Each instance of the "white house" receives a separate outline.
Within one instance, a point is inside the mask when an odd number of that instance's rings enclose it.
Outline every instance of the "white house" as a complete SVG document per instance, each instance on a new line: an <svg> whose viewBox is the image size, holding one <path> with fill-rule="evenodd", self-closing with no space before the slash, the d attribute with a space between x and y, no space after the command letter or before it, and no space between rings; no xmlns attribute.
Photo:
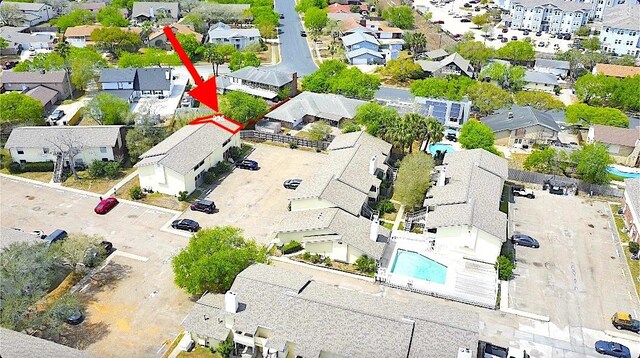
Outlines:
<svg viewBox="0 0 640 358"><path fill-rule="evenodd" d="M21 13L21 17L18 24L10 24L11 20L3 19L0 14L0 23L7 25L11 25L34 26L50 20L55 14L51 6L43 3L29 3L17 2L1 1L0 7L4 7L4 6L17 8Z"/></svg>
<svg viewBox="0 0 640 358"><path fill-rule="evenodd" d="M170 195L177 195L184 191L191 194L203 181L205 172L219 162L228 158L230 148L241 146L239 134L232 134L212 123L207 124L189 125L183 127L139 157L140 161L135 165L138 169L140 184L142 188ZM212 119L228 127L230 123L224 118L220 116Z"/></svg>
<svg viewBox="0 0 640 358"><path fill-rule="evenodd" d="M137 23L141 23L145 21L156 21L160 20L171 23L177 21L180 17L180 9L179 2L134 2L131 11L131 19Z"/></svg>
<svg viewBox="0 0 640 358"><path fill-rule="evenodd" d="M135 101L141 97L153 97L162 96L166 97L170 96L174 85L172 74L172 69L168 67L152 67L148 68L139 68L103 69L99 81L102 86L103 91L114 95L131 102Z"/></svg>
<svg viewBox="0 0 640 358"><path fill-rule="evenodd" d="M234 46L237 50L241 50L250 44L259 42L261 38L259 30L254 28L232 29L229 25L219 22L211 26L208 32L208 42L216 44L229 44Z"/></svg>
<svg viewBox="0 0 640 358"><path fill-rule="evenodd" d="M510 10L511 20L504 23L509 27L517 29L527 29L535 32L540 31L554 33L572 33L582 26L586 25L588 20L594 17L593 4L591 3L564 1L565 0L512 0L510 6Z"/></svg>
<svg viewBox="0 0 640 358"><path fill-rule="evenodd" d="M222 94L228 91L239 91L271 100L274 100L280 93L287 92L289 97L294 97L297 93L297 73L286 72L259 67L247 66L217 78L217 84L218 92Z"/></svg>
<svg viewBox="0 0 640 358"><path fill-rule="evenodd" d="M54 41L57 41L55 35L47 33L28 33L26 27L16 27L2 26L0 29L0 36L8 42L7 48L1 50L3 54L18 54L21 50L38 49L52 49Z"/></svg>
<svg viewBox="0 0 640 358"><path fill-rule="evenodd" d="M66 152L72 147L79 152L74 159L76 164L84 164L88 165L94 161L111 161L121 158L125 152L124 136L125 126L52 126L18 127L13 129L5 145L5 149L9 150L12 160L19 163L40 162L55 162L61 151ZM65 164L69 164L67 159Z"/></svg>
<svg viewBox="0 0 640 358"><path fill-rule="evenodd" d="M558 76L562 78L566 78L570 69L570 65L569 61L564 61L544 59L536 59L534 67L534 71L544 73L549 73Z"/></svg>
<svg viewBox="0 0 640 358"><path fill-rule="evenodd" d="M602 29L599 36L602 50L614 53L619 56L626 55L630 55L640 59L640 5L630 0L627 4L621 4L607 10L603 18Z"/></svg>
<svg viewBox="0 0 640 358"><path fill-rule="evenodd" d="M559 85L559 83L556 75L549 73L526 70L524 78L525 83L523 89L526 90L538 91L542 91L550 93L554 93L555 87Z"/></svg>

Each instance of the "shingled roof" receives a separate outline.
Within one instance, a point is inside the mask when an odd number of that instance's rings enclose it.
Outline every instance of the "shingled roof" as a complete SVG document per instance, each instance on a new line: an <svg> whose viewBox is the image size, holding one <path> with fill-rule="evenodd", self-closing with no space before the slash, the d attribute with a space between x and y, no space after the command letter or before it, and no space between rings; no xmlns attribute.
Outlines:
<svg viewBox="0 0 640 358"><path fill-rule="evenodd" d="M54 148L53 143L60 142L60 138L70 138L78 145L87 148L110 147L114 147L120 137L123 126L115 125L101 125L99 126L46 126L18 127L13 129L5 145L5 149L16 148Z"/></svg>
<svg viewBox="0 0 640 358"><path fill-rule="evenodd" d="M550 113L541 111L538 110L529 106L521 106L513 105L511 108L498 111L497 113L486 117L481 122L487 125L495 132L498 132L506 130L514 130L539 125L558 133L560 128Z"/></svg>
<svg viewBox="0 0 640 358"><path fill-rule="evenodd" d="M92 356L85 352L56 343L22 333L3 328L0 328L0 347L3 358L47 357L82 358L87 358Z"/></svg>
<svg viewBox="0 0 640 358"><path fill-rule="evenodd" d="M600 125L593 125L594 137L594 141L606 144L610 144L630 147L634 147L640 143L640 128L635 128L631 129Z"/></svg>

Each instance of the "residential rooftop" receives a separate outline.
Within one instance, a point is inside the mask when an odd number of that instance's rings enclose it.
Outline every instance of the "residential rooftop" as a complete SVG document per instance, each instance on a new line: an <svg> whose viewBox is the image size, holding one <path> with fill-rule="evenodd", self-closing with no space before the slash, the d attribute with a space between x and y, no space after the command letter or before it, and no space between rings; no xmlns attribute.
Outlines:
<svg viewBox="0 0 640 358"><path fill-rule="evenodd" d="M525 82L532 83L550 85L554 86L559 84L556 75L548 73L536 71L527 70L525 71L524 80Z"/></svg>
<svg viewBox="0 0 640 358"><path fill-rule="evenodd" d="M625 195L629 198L628 202L638 214L640 216L640 178L634 178L630 179L625 179L624 184L625 182Z"/></svg>
<svg viewBox="0 0 640 358"><path fill-rule="evenodd" d="M623 78L626 77L632 77L636 75L640 75L640 67L631 66L627 66L608 64L604 64L600 63L595 65L594 70L593 69L594 74L602 74L607 76Z"/></svg>
<svg viewBox="0 0 640 358"><path fill-rule="evenodd" d="M4 249L13 244L22 242L27 243L40 243L45 242L34 235L30 233L15 229L12 228L0 227L0 250Z"/></svg>
<svg viewBox="0 0 640 358"><path fill-rule="evenodd" d="M592 8L592 4L588 3L576 2L560 0L512 0L512 7L519 4L526 8L543 7L546 5L551 5L565 11L577 11L579 10L588 11Z"/></svg>
<svg viewBox="0 0 640 358"><path fill-rule="evenodd" d="M560 128L552 115L548 112L538 110L529 106L522 106L514 105L508 109L504 109L500 110L495 114L485 117L482 122L490 127L495 132L510 130L508 131L539 125L556 132L560 132Z"/></svg>
<svg viewBox="0 0 640 358"><path fill-rule="evenodd" d="M568 70L570 69L570 62L568 61L553 60L545 59L536 59L535 64L536 67L547 68L559 69Z"/></svg>
<svg viewBox="0 0 640 358"><path fill-rule="evenodd" d="M92 356L85 352L56 343L26 334L3 328L0 328L0 347L3 358L47 357L82 358L88 358Z"/></svg>
<svg viewBox="0 0 640 358"><path fill-rule="evenodd" d="M50 83L55 84L63 82L66 74L65 71L41 71L25 72L3 71L0 79L0 83L23 84L35 83L42 84L46 84Z"/></svg>
<svg viewBox="0 0 640 358"><path fill-rule="evenodd" d="M271 86L280 87L293 81L294 73L281 71L258 67L248 66L232 72L225 76L229 77L238 78L245 81L253 82Z"/></svg>
<svg viewBox="0 0 640 358"><path fill-rule="evenodd" d="M139 16L145 16L149 17L155 14L159 9L165 9L170 12L172 18L178 18L179 12L179 2L134 2L132 8L131 17L135 18ZM154 14L151 14L152 11Z"/></svg>
<svg viewBox="0 0 640 358"><path fill-rule="evenodd" d="M601 125L593 125L594 137L594 141L606 144L633 147L640 144L640 128L623 128Z"/></svg>
<svg viewBox="0 0 640 358"><path fill-rule="evenodd" d="M115 146L125 126L115 125L101 125L99 126L42 126L20 127L14 128L9 136L5 145L5 149L16 148L47 148L52 149L56 148L54 144L65 145L64 143L73 143L73 145L86 148L111 147Z"/></svg>
<svg viewBox="0 0 640 358"><path fill-rule="evenodd" d="M631 1L625 4L619 4L610 8L604 13L603 22L603 26L617 29L634 30L640 31L640 6L638 6L637 2Z"/></svg>
<svg viewBox="0 0 640 358"><path fill-rule="evenodd" d="M267 114L266 117L285 122L293 123L298 119L308 115L331 119L339 120L343 118L353 118L356 113L356 109L367 102L360 100L348 98L337 94L325 94L309 92L302 92L285 103Z"/></svg>

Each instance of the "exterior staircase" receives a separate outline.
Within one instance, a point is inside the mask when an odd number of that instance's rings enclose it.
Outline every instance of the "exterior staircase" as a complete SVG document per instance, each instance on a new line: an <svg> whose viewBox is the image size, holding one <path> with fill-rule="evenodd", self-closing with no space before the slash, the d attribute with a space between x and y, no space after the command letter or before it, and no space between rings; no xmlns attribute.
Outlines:
<svg viewBox="0 0 640 358"><path fill-rule="evenodd" d="M379 216L379 212L370 207L369 205L365 203L362 207L361 211L361 215L370 219L370 220L374 220L374 218L378 218Z"/></svg>
<svg viewBox="0 0 640 358"><path fill-rule="evenodd" d="M61 183L63 180L64 169L64 165L63 154L59 153L56 158L55 164L54 165L54 169L53 182L56 183Z"/></svg>
<svg viewBox="0 0 640 358"><path fill-rule="evenodd" d="M411 231L412 228L416 226L424 227L424 223L426 218L427 212L427 207L419 210L406 213L404 220L403 229L406 231Z"/></svg>

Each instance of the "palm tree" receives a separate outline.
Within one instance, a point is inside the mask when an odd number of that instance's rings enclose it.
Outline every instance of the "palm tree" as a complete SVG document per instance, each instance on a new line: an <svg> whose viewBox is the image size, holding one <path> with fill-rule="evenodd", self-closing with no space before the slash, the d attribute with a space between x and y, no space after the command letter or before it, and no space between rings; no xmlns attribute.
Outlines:
<svg viewBox="0 0 640 358"><path fill-rule="evenodd" d="M444 133L445 129L443 124L439 121L433 117L429 117L426 124L427 132L426 130L427 140L427 144L432 141L435 143L442 141L444 137Z"/></svg>
<svg viewBox="0 0 640 358"><path fill-rule="evenodd" d="M71 98L73 101L73 89L71 85L70 78L71 74L70 73L70 65L68 59L71 51L71 47L67 41L59 42L56 48L55 52L61 56L64 60L64 68L67 76L67 80Z"/></svg>
<svg viewBox="0 0 640 358"><path fill-rule="evenodd" d="M428 122L426 117L421 115L417 113L407 113L403 118L410 132L412 137L409 143L409 152L412 153L413 142L417 140L420 141L424 140L424 139L427 134L427 126Z"/></svg>
<svg viewBox="0 0 640 358"><path fill-rule="evenodd" d="M416 58L417 54L422 53L427 47L427 39L426 37L423 33L417 32L413 34L413 47L412 51L414 55L414 58Z"/></svg>

